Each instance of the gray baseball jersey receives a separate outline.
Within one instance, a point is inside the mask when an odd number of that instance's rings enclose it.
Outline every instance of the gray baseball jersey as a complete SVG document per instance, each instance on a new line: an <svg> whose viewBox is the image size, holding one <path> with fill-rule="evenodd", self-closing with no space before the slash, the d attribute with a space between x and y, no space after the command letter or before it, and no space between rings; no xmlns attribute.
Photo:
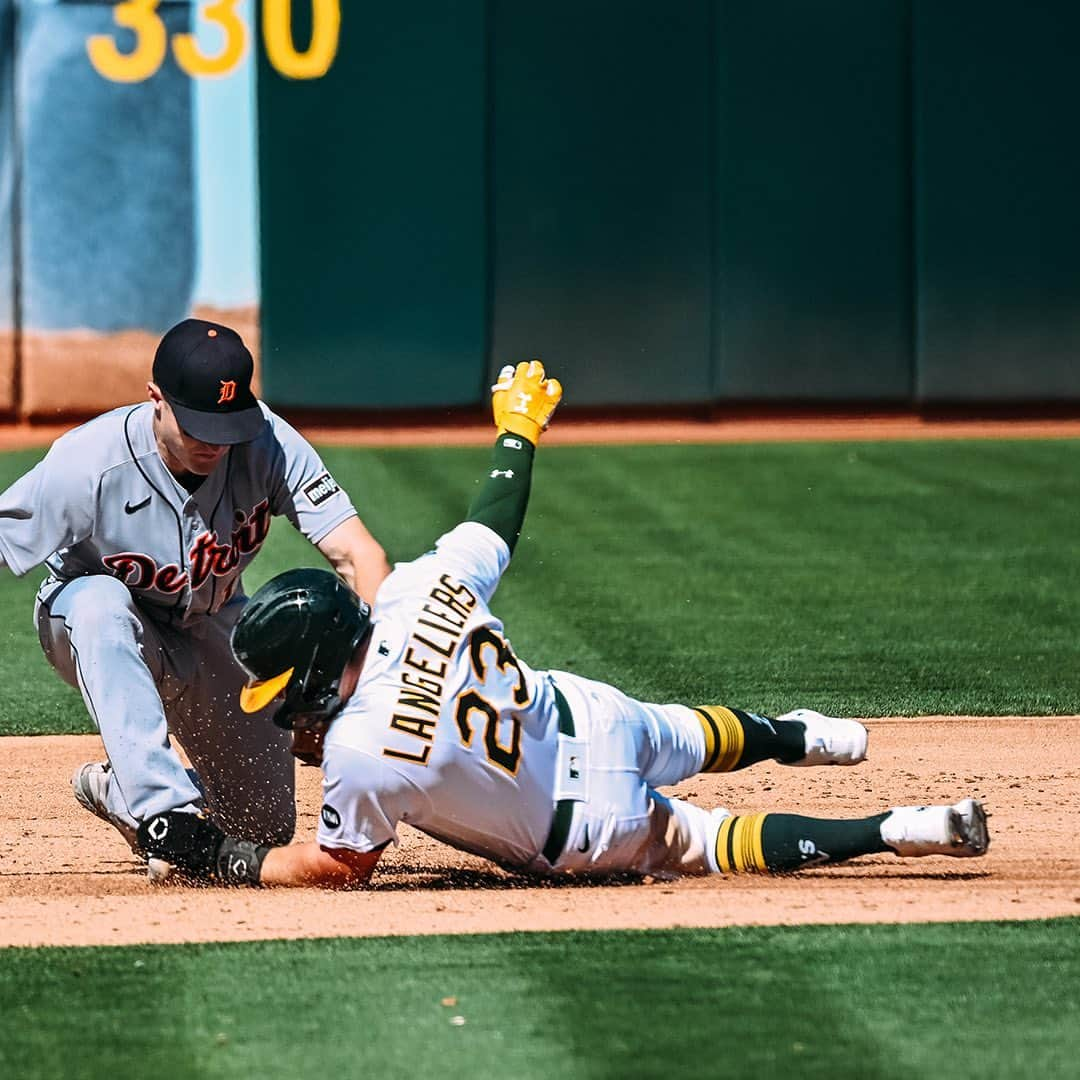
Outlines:
<svg viewBox="0 0 1080 1080"><path fill-rule="evenodd" d="M155 442L151 402L111 411L59 438L42 461L0 496L0 559L18 575L45 561L51 574L39 590L36 617L42 649L61 678L80 690L113 766L105 801L111 815L131 825L164 810L197 808L205 799L219 824L241 836L278 844L289 838L296 816L289 739L262 716L246 717L237 700L245 676L230 654L229 633L243 606L240 575L266 539L272 516L283 515L314 544L356 513L311 446L283 420L263 406L267 423L257 439L234 446L192 494L164 466ZM178 736L198 772L198 784L169 745L168 734Z"/></svg>
<svg viewBox="0 0 1080 1080"><path fill-rule="evenodd" d="M283 515L314 544L356 512L309 444L289 425L263 405L268 424L254 441L232 447L225 459L192 495L184 489L160 459L152 427L152 402L111 411L59 438L39 464L0 495L0 558L19 576L45 561L55 578L69 579L89 574L110 574L122 580L142 604L152 605L154 617L184 623L220 609L235 592L241 574L267 537L272 516Z"/></svg>

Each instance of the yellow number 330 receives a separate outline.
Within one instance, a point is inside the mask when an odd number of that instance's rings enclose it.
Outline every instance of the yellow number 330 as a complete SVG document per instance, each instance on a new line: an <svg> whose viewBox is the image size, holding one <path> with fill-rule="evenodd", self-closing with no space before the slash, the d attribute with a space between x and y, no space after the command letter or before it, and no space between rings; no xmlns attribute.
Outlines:
<svg viewBox="0 0 1080 1080"><path fill-rule="evenodd" d="M313 0L312 37L306 53L297 51L291 32L291 0L263 0L263 36L270 63L285 77L296 79L317 79L328 71L337 54L340 31L340 0ZM168 43L167 29L157 11L161 0L125 0L114 8L114 23L135 33L135 48L130 52L122 53L111 35L94 35L87 40L87 50L92 65L104 77L114 82L134 83L146 80L158 71L166 58ZM202 18L220 28L224 44L216 55L202 54L193 33L173 35L172 46L177 65L190 77L212 77L228 75L243 60L248 48L248 29L236 10L239 0L212 0L201 11Z"/></svg>

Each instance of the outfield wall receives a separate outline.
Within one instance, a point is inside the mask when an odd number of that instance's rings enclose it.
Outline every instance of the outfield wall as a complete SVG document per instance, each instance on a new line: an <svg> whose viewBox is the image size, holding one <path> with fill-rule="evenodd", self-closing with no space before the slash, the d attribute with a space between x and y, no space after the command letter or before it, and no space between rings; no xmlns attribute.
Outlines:
<svg viewBox="0 0 1080 1080"><path fill-rule="evenodd" d="M334 74L302 92L261 66L263 276L269 396L324 407L477 402L493 370L504 361L538 354L550 358L583 404L778 400L914 403L1080 399L1080 155L1071 136L1079 87L1080 9L1066 0L1024 4L995 0L684 1L662 7L648 0L555 0L540 7L502 0L466 5L469 15L444 26L451 4L422 0L397 13L369 0L353 0ZM311 372L312 353L331 370Z"/></svg>
<svg viewBox="0 0 1080 1080"><path fill-rule="evenodd" d="M14 77L14 9L12 0L0 0L0 414L13 412L15 404L15 266L14 178L13 167L16 159L13 98L11 89Z"/></svg>
<svg viewBox="0 0 1080 1080"><path fill-rule="evenodd" d="M243 112L244 95L253 100L252 35L241 17L251 0L212 5L203 0L154 0L126 5L99 0L0 0L0 371L0 412L39 419L90 413L144 397L154 349L162 331L189 314L222 312L257 346L255 286L241 294L211 271L227 254L247 247L254 280L254 231L241 228L246 216L254 221L254 184L243 183L244 130L251 127L252 107ZM240 104L214 109L205 104L226 94ZM231 110L236 118L223 139L220 118ZM254 175L253 150L247 147L248 173ZM243 279L242 255L232 276ZM228 213L211 213L224 202Z"/></svg>
<svg viewBox="0 0 1080 1080"><path fill-rule="evenodd" d="M0 0L0 412L40 417L97 410L141 394L155 339L174 321L194 311L236 323L262 355L265 397L281 407L385 409L477 405L501 363L540 354L562 374L577 405L679 405L791 401L909 406L1080 400L1080 151L1071 135L1080 87L1080 8L1070 0L681 0L552 0L541 7L508 0L417 0L406 6L363 0L152 0L133 6L98 0Z"/></svg>

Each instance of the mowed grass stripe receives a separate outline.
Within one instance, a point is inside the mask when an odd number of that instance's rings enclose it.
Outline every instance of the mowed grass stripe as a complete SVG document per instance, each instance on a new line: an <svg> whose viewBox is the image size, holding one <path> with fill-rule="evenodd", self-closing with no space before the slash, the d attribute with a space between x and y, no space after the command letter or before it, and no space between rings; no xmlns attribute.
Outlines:
<svg viewBox="0 0 1080 1080"><path fill-rule="evenodd" d="M23 1078L74 1076L93 1078L297 1076L596 1078L676 1076L695 1077L1072 1077L1080 1047L1080 1004L1072 990L1080 979L1080 919L1041 922L743 929L329 940L146 948L6 950L0 953L0 1072Z"/></svg>
<svg viewBox="0 0 1080 1080"><path fill-rule="evenodd" d="M542 448L537 459L533 500L522 541L494 604L520 654L536 666L567 667L649 699L731 703L775 713L800 704L847 715L1067 713L1080 712L1080 667L1073 662L1080 631L1080 532L1075 525L1080 492L1080 441L977 441ZM326 461L395 560L416 557L463 516L489 459L486 448L354 449L327 448ZM4 646L0 651L0 734L91 730L78 696L56 679L39 653L30 614L37 572L20 581L0 574ZM246 580L249 590L290 564L318 565L320 556L280 520ZM12 480L41 455L28 452L0 456L0 483Z"/></svg>

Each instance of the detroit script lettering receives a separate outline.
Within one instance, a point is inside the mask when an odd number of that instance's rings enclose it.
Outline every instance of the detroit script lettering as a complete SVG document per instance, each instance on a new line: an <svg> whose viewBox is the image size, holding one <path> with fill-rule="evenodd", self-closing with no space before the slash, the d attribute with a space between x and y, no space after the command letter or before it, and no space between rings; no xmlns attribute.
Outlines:
<svg viewBox="0 0 1080 1080"><path fill-rule="evenodd" d="M268 535L271 517L267 500L262 500L248 515L238 511L238 522L231 535L230 543L221 544L215 531L205 531L196 538L188 552L189 571L174 562L158 567L154 558L142 553L124 552L103 556L102 562L109 571L131 589L154 589L166 593L178 593L190 583L191 590L198 590L211 576L224 577L236 569L242 556L256 553Z"/></svg>

